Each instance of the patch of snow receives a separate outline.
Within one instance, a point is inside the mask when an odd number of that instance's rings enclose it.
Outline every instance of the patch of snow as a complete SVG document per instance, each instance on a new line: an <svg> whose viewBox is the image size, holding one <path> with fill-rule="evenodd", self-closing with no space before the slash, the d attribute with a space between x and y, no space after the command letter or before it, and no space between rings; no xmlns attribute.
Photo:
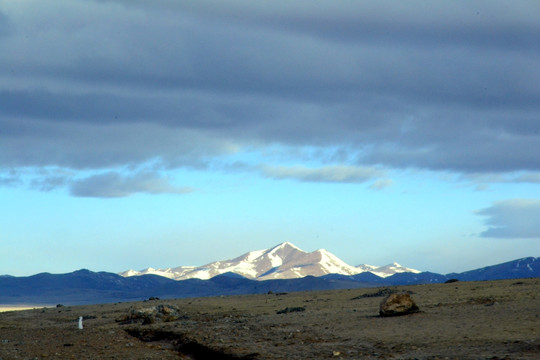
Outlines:
<svg viewBox="0 0 540 360"><path fill-rule="evenodd" d="M371 273L379 277L384 278L388 277L394 274L389 274L385 272L369 271Z"/></svg>
<svg viewBox="0 0 540 360"><path fill-rule="evenodd" d="M367 272L375 269L379 267L379 266L370 265L366 264L362 264L355 266L356 270L357 268L359 273L363 272Z"/></svg>
<svg viewBox="0 0 540 360"><path fill-rule="evenodd" d="M211 278L212 277L208 271L201 270L197 271L191 272L189 278L196 278L204 280L207 280Z"/></svg>
<svg viewBox="0 0 540 360"><path fill-rule="evenodd" d="M253 251L248 253L246 259L246 261L253 261L260 257L264 254L266 250L259 250L257 251Z"/></svg>
<svg viewBox="0 0 540 360"><path fill-rule="evenodd" d="M382 266L369 271L370 272L378 276L383 278L391 276L397 273L409 272L414 273L421 273L421 271L405 267L397 263L393 263L385 266Z"/></svg>
<svg viewBox="0 0 540 360"><path fill-rule="evenodd" d="M131 269L121 273L119 274L124 277L139 276L140 274L140 272Z"/></svg>
<svg viewBox="0 0 540 360"><path fill-rule="evenodd" d="M268 257L271 263L272 267L278 267L282 265L283 264L283 260L277 255L273 253L268 253Z"/></svg>
<svg viewBox="0 0 540 360"><path fill-rule="evenodd" d="M294 274L298 277L302 277L306 276L302 273L302 269L297 267L291 269Z"/></svg>
<svg viewBox="0 0 540 360"><path fill-rule="evenodd" d="M331 273L334 274L352 275L360 273L361 271L355 267L351 266L347 264L324 249L321 249L317 251L320 254L321 258L320 262L323 267L323 269L327 274Z"/></svg>

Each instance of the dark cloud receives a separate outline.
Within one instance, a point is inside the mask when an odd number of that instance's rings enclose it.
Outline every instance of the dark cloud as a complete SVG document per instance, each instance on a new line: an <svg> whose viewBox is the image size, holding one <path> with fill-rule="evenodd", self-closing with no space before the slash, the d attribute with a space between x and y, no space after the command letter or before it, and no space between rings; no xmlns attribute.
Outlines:
<svg viewBox="0 0 540 360"><path fill-rule="evenodd" d="M43 176L32 180L30 186L35 189L46 192L52 191L57 189L62 188L69 184L71 179L66 176Z"/></svg>
<svg viewBox="0 0 540 360"><path fill-rule="evenodd" d="M494 204L490 207L478 211L476 214L487 217L486 224L489 228L485 231L481 233L481 236L491 238L531 238L540 239L540 200L536 199L512 199L501 201Z"/></svg>
<svg viewBox="0 0 540 360"><path fill-rule="evenodd" d="M512 6L500 1L477 1L473 4L462 2L455 2L451 4L435 4L424 1L410 1L406 3L393 0L368 3L322 1L315 4L309 1L274 1L270 3L256 3L246 0L225 2L216 0L191 2L157 1L152 2L123 0L106 0L102 2L122 4L127 7L141 7L149 10L160 8L169 11L188 13L201 19L240 24L247 27L262 27L279 32L291 33L337 41L353 42L366 41L401 43L416 43L423 47L427 44L438 45L442 43L471 43L486 46L498 46L505 45L512 48L538 46L532 37L518 36L526 29L532 30L538 27L533 11L539 5L529 3L525 5Z"/></svg>
<svg viewBox="0 0 540 360"><path fill-rule="evenodd" d="M82 197L111 198L126 197L136 193L159 194L186 194L194 191L194 188L184 187L179 187L171 185L167 179L151 173L140 173L130 176L125 176L115 172L107 172L107 173L91 176L87 178L73 182L71 186L71 191L72 195Z"/></svg>
<svg viewBox="0 0 540 360"><path fill-rule="evenodd" d="M9 24L7 16L0 10L0 37L7 35L9 31Z"/></svg>
<svg viewBox="0 0 540 360"><path fill-rule="evenodd" d="M277 145L287 149L293 161L296 148L317 148L342 166L418 168L470 174L540 171L540 72L540 24L536 18L540 8L535 2L521 2L510 5L505 1L453 2L387 2L281 1L260 3L248 1L73 1L29 2L35 11L27 11L17 2L4 4L0 12L0 35L9 22L10 31L3 34L0 61L0 168L56 166L74 169L102 170L157 161L164 167L205 166L235 152L252 151L263 153L265 148Z"/></svg>
<svg viewBox="0 0 540 360"><path fill-rule="evenodd" d="M110 167L135 166L159 158L161 163L171 167L182 166L198 166L205 158L234 151L234 145L221 137L212 136L197 129L176 128L172 129L148 123L108 124L95 125L70 122L66 123L58 123L53 121L21 120L14 120L4 122L5 133L0 133L0 140L3 145L0 149L0 163L9 167L26 166L42 166L55 165L75 169L97 169Z"/></svg>
<svg viewBox="0 0 540 360"><path fill-rule="evenodd" d="M7 175L9 176L0 176L0 186L15 186L22 185L23 183L19 176L11 176Z"/></svg>

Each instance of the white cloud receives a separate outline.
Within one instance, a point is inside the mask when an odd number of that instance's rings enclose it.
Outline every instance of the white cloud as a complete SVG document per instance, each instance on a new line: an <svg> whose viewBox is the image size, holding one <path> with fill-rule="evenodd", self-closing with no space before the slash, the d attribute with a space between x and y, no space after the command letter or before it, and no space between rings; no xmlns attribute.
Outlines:
<svg viewBox="0 0 540 360"><path fill-rule="evenodd" d="M320 182L343 183L362 183L374 178L386 175L383 171L375 168L347 166L343 165L335 165L333 166L326 166L315 168L311 168L303 166L265 166L261 168L262 175L269 178L280 179L292 179L307 182Z"/></svg>
<svg viewBox="0 0 540 360"><path fill-rule="evenodd" d="M393 186L394 182L390 179L378 179L380 180L376 180L373 184L369 186L370 189L375 190L382 190L389 187Z"/></svg>

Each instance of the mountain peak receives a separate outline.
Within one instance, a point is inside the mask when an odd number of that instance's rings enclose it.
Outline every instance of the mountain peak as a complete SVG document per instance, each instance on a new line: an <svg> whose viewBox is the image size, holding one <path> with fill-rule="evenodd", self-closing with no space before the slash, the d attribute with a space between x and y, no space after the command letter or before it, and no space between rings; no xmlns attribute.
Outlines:
<svg viewBox="0 0 540 360"><path fill-rule="evenodd" d="M276 268L284 264L292 261L296 258L306 253L291 243L287 242L284 242L268 250L264 251L261 256L261 263L265 263L269 262L272 268Z"/></svg>
<svg viewBox="0 0 540 360"><path fill-rule="evenodd" d="M270 249L270 252L281 250L292 250L292 249L303 252L303 250L302 250L293 244L289 242L284 242L282 243L277 245Z"/></svg>

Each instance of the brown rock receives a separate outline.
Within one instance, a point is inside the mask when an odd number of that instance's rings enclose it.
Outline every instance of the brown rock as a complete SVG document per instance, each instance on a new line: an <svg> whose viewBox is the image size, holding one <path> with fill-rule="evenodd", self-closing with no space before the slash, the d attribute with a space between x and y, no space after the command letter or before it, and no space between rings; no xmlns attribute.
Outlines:
<svg viewBox="0 0 540 360"><path fill-rule="evenodd" d="M147 308L141 309L131 308L128 314L122 316L115 321L125 324L141 321L143 325L151 324L157 321L168 322L175 321L181 318L185 318L185 316L181 314L179 309L177 307L169 305L156 305L158 306Z"/></svg>
<svg viewBox="0 0 540 360"><path fill-rule="evenodd" d="M386 317L391 316L397 316L411 314L419 311L418 307L412 299L409 294L403 293L401 294L391 294L386 297L380 304L379 314Z"/></svg>

